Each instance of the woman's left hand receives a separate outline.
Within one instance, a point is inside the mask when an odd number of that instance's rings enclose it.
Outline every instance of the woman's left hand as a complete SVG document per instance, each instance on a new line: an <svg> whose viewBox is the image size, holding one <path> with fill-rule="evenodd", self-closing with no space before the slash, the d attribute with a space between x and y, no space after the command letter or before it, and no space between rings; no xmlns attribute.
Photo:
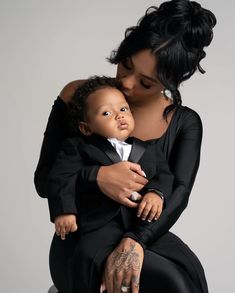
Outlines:
<svg viewBox="0 0 235 293"><path fill-rule="evenodd" d="M142 267L144 256L144 252L142 247L139 243L134 240L130 238L123 238L119 244L112 253L108 257L104 267L103 278L101 287L101 291L107 290L108 293L115 293L126 292L139 293L139 285L140 275Z"/></svg>

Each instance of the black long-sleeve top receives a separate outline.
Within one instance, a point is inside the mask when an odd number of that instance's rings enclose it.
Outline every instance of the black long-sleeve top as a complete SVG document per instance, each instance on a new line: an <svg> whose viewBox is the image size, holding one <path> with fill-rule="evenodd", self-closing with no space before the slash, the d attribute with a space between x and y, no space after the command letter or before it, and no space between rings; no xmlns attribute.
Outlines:
<svg viewBox="0 0 235 293"><path fill-rule="evenodd" d="M200 152L202 136L202 124L199 115L193 110L185 106L180 106L175 112L166 131L158 140L165 155L168 160L170 168L175 177L172 195L166 207L157 221L150 223L146 221L139 220L135 226L129 231L124 234L124 237L130 237L138 241L144 248L165 233L172 227L188 204L189 196L194 183L198 168L200 159ZM34 181L37 192L42 197L46 198L48 193L47 179L58 152L64 139L70 136L67 117L67 105L58 97L55 101L50 114L45 132L38 164L35 172ZM87 180L89 188L98 187L96 180L99 166L90 166L83 171L83 180Z"/></svg>

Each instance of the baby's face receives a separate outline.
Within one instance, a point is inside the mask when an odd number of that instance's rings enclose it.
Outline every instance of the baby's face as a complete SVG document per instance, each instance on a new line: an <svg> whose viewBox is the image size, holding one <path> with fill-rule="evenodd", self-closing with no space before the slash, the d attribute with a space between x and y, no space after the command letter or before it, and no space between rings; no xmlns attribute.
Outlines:
<svg viewBox="0 0 235 293"><path fill-rule="evenodd" d="M134 128L134 120L128 104L125 98L122 93L118 90L110 87L105 87L107 88L100 89L96 91L89 96L87 100L87 107L86 122L80 122L85 124L86 134L82 131L85 135L89 135L93 133L100 135L107 138L115 138L122 141L129 137Z"/></svg>

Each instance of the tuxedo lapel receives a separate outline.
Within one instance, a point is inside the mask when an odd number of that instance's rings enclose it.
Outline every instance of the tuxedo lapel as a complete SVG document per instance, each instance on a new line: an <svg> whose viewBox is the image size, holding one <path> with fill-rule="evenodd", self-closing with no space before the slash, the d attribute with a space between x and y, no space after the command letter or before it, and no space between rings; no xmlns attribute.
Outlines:
<svg viewBox="0 0 235 293"><path fill-rule="evenodd" d="M107 158L110 163L110 161L113 163L117 163L121 161L121 159L117 152L116 151L106 138L96 135L92 135L86 138L86 141L91 143L93 144L89 146L92 147L92 145L97 148L97 152L100 151L105 154L106 160L107 162ZM99 157L95 158L99 160ZM93 154L94 156L94 151Z"/></svg>
<svg viewBox="0 0 235 293"><path fill-rule="evenodd" d="M136 138L133 138L133 140L132 149L130 154L128 160L129 161L136 163L138 162L144 153L147 147L147 143Z"/></svg>
<svg viewBox="0 0 235 293"><path fill-rule="evenodd" d="M93 155L98 161L103 161L100 163L104 163L107 164L107 160L112 163L117 163L121 161L120 157L114 148L107 139L102 137L98 135L93 134L93 135L86 137L85 140L87 143L87 151ZM128 143L132 143L132 149L128 159L130 161L136 163L140 160L145 151L147 147L147 143L138 139L133 137L126 139L127 144ZM101 155L105 153L105 156ZM88 151L90 150L91 152Z"/></svg>

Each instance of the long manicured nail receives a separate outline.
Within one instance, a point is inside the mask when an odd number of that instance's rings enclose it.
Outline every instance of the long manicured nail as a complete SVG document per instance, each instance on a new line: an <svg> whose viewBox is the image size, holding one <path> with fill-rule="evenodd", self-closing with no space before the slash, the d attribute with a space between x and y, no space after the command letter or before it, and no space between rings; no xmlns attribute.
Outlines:
<svg viewBox="0 0 235 293"><path fill-rule="evenodd" d="M142 170L142 173L144 177L147 177L145 172Z"/></svg>
<svg viewBox="0 0 235 293"><path fill-rule="evenodd" d="M100 293L103 293L103 287L101 283L100 289Z"/></svg>

